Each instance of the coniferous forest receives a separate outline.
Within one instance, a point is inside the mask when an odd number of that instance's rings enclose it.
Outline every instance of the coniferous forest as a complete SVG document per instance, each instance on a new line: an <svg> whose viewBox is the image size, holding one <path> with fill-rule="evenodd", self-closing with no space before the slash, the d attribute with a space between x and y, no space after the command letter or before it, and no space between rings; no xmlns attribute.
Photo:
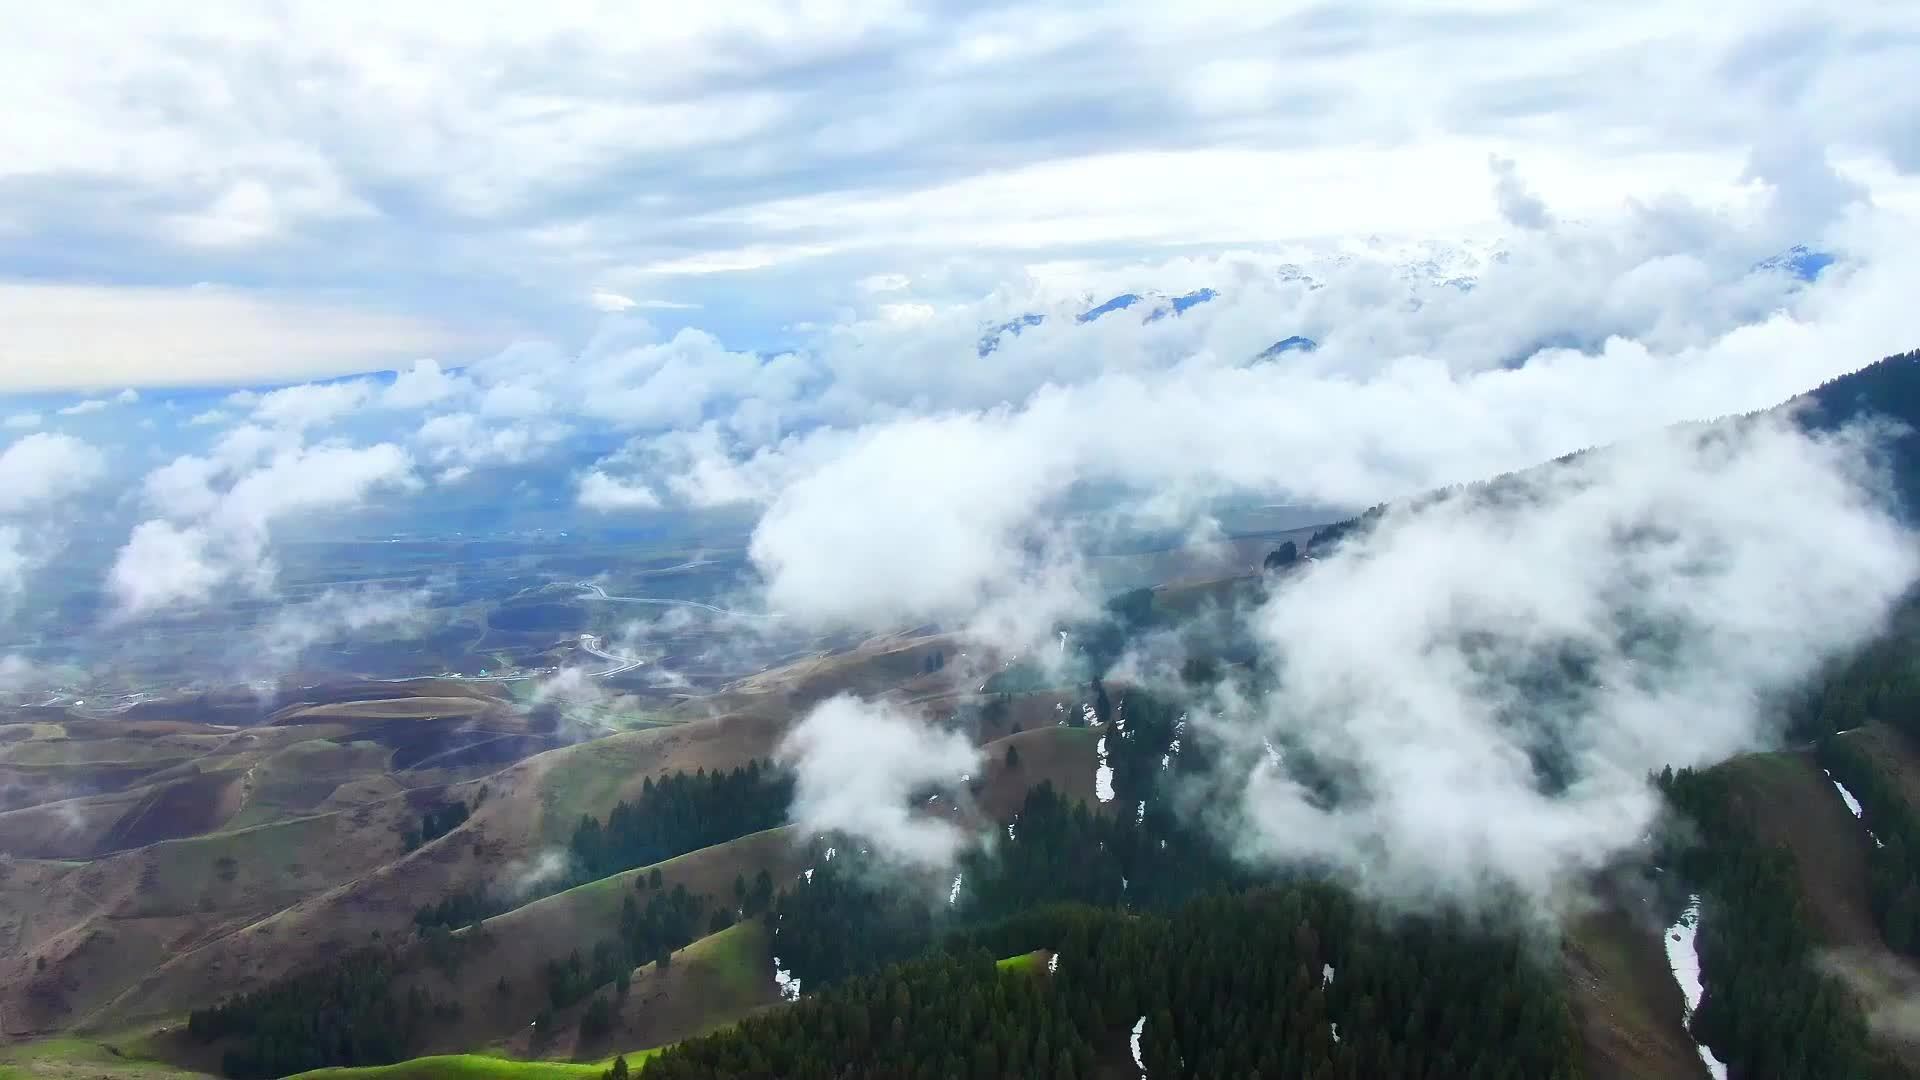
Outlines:
<svg viewBox="0 0 1920 1080"><path fill-rule="evenodd" d="M1737 1076L1808 1080L1837 1077L1893 1077L1907 1075L1869 1044L1865 1020L1854 998L1835 977L1821 970L1789 852L1761 843L1740 811L1732 783L1725 770L1682 770L1661 775L1659 783L1671 806L1691 824L1686 836L1674 838L1662 862L1676 871L1678 880L1702 893L1704 908L1697 939L1705 994L1693 1019L1693 1030Z"/></svg>
<svg viewBox="0 0 1920 1080"><path fill-rule="evenodd" d="M193 1012L189 1017L188 1034L202 1042L230 1038L235 1042L223 1055L223 1073L241 1080L281 1076L327 1065L382 1064L402 1058L429 1022L454 1016L458 1006L435 1003L417 988L404 999L396 999L391 986L402 968L394 950L371 947L351 951L320 967L297 973L256 992L241 995L213 1008Z"/></svg>
<svg viewBox="0 0 1920 1080"><path fill-rule="evenodd" d="M794 1078L863 1077L1094 1077L1106 1068L1155 1076L1353 1078L1559 1078L1579 1075L1577 1040L1552 967L1518 938L1495 937L1450 920L1383 919L1335 888L1299 884L1202 898L1167 914L1130 914L1114 908L1051 907L969 935L904 963L846 981L788 1009L670 1048L648 1065L649 1075L665 1080L704 1077ZM996 966L994 957L1046 949L1050 958Z"/></svg>
<svg viewBox="0 0 1920 1080"><path fill-rule="evenodd" d="M465 926L551 894L633 868L645 866L783 824L792 795L792 777L757 760L727 772L674 772L657 781L647 777L635 802L619 801L604 822L583 815L569 840L567 869L540 881L539 885L509 894L477 887L455 893L417 911L414 920L420 928Z"/></svg>

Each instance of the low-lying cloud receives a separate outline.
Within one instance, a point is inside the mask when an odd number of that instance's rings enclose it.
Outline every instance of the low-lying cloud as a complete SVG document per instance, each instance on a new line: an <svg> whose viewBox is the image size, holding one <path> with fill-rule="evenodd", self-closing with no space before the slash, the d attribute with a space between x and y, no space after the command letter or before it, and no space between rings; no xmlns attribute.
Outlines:
<svg viewBox="0 0 1920 1080"><path fill-rule="evenodd" d="M1249 621L1274 678L1270 693L1226 702L1205 725L1245 749L1247 768L1226 778L1234 809L1219 822L1238 852L1255 861L1329 863L1386 895L1471 897L1492 885L1510 886L1539 901L1638 844L1659 808L1647 775L1663 767L1708 764L1779 739L1778 698L1831 656L1871 636L1920 569L1915 540L1890 514L1865 450L1869 431L1810 437L1777 415L1750 422L1668 432L1426 505L1391 509L1367 535L1288 578ZM1299 754L1333 790L1309 788L1290 769ZM1266 740L1283 749L1279 768L1261 752Z"/></svg>
<svg viewBox="0 0 1920 1080"><path fill-rule="evenodd" d="M66 434L39 432L25 436L0 450L0 514L32 511L85 490L100 480L105 472L105 457L99 450L82 440Z"/></svg>
<svg viewBox="0 0 1920 1080"><path fill-rule="evenodd" d="M909 799L926 786L956 787L959 776L981 770L982 754L961 734L933 729L921 719L888 702L838 695L815 706L784 739L775 756L796 771L796 792L790 818L808 833L841 832L865 842L888 860L910 867L938 867L950 864L975 838L955 823L940 817L914 814Z"/></svg>
<svg viewBox="0 0 1920 1080"><path fill-rule="evenodd" d="M249 664L254 679L292 670L309 648L378 630L397 635L411 635L423 628L429 616L430 589L394 590L369 587L357 590L329 590L310 601L282 606L259 632Z"/></svg>
<svg viewBox="0 0 1920 1080"><path fill-rule="evenodd" d="M246 426L227 433L206 456L186 455L147 475L143 492L146 506L162 515L137 524L109 570L108 585L120 618L141 617L161 610L207 603L223 587L263 594L271 589L278 570L269 545L273 522L290 516L356 507L374 494L418 488L411 455L391 442L358 447L336 441L307 446L299 433Z"/></svg>

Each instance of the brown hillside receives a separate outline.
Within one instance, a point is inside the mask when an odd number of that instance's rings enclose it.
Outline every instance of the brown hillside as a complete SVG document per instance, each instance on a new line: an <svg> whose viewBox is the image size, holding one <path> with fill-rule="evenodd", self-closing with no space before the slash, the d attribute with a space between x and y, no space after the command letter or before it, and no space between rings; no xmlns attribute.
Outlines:
<svg viewBox="0 0 1920 1080"><path fill-rule="evenodd" d="M781 884L805 870L805 853L792 826L770 830L675 858L653 866L625 872L539 900L486 921L481 928L485 944L472 949L454 975L428 969L408 980L428 988L435 997L460 1000L464 1012L458 1024L434 1032L433 1047L450 1052L516 1037L547 1000L543 966L550 960L564 960L574 948L588 955L596 942L618 939L622 902L630 895L642 906L654 893L643 885L654 868L662 873L661 889L672 890L677 885L707 899L707 911L733 906L733 884L737 876L749 881L764 867ZM667 1011L640 1026L666 1042L696 1032L700 1027L676 1027L671 1016L705 1017L713 1002L679 1000L688 990L680 986L669 1004L661 1001L666 984L654 986L640 997ZM656 1041L615 1039L615 1045L656 1046ZM771 990L771 960L760 973ZM504 977L509 990L503 995L497 987ZM644 980L636 980L635 991L641 991Z"/></svg>
<svg viewBox="0 0 1920 1080"><path fill-rule="evenodd" d="M232 993L260 986L341 946L409 933L414 913L422 906L535 860L547 848L563 844L582 813L603 817L619 799L635 797L644 779L679 770L731 768L770 753L779 727L768 718L734 716L628 733L535 755L483 780L458 784L447 792L476 805L468 821L453 832L408 854L398 850L398 833L406 827L409 801L423 805L441 797L432 789L316 819L340 825L313 842L325 852L364 847L357 834L371 827L387 838L379 861L333 877L323 889L287 899L284 906L263 912L242 928L219 933L140 972L106 1004L82 1019L89 1029L130 1024L216 1001Z"/></svg>
<svg viewBox="0 0 1920 1080"><path fill-rule="evenodd" d="M1669 969L1661 941L1662 927L1626 912L1636 898L1623 896L1614 904L1581 916L1565 927L1561 958L1568 997L1575 1014L1584 1044L1587 1080L1707 1080L1708 1075L1683 1024L1684 998Z"/></svg>

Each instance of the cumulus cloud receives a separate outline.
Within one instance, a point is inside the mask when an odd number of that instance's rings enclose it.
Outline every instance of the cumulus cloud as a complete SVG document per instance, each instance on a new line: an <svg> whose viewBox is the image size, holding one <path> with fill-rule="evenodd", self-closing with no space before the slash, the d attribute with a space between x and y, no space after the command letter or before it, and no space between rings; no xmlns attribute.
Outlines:
<svg viewBox="0 0 1920 1080"><path fill-rule="evenodd" d="M596 469L584 475L580 480L577 501L581 507L596 511L609 512L656 509L662 505L659 496L646 484L618 479Z"/></svg>
<svg viewBox="0 0 1920 1080"><path fill-rule="evenodd" d="M1320 289L1282 284L1258 295L1343 306L1317 351L1250 363L1258 341L1274 336L1271 304L1255 323L1256 301L1144 323L1107 316L1086 326L1033 327L993 352L1033 363L1057 378L1007 405L877 420L847 429L816 428L768 447L730 452L718 437L657 439L665 457L692 456L711 477L777 476L749 549L777 609L826 622L865 623L891 611L903 622L952 617L1024 587L1057 547L1049 543L1077 497L1096 494L1177 525L1202 520L1210 500L1235 494L1345 508L1498 474L1667 424L1766 408L1863 363L1909 346L1899 329L1903 290L1920 281L1920 265L1897 228L1869 259L1808 288L1744 268L1720 288L1708 263L1686 256L1628 252L1611 240L1546 234L1488 266L1470 292L1442 284L1418 291L1420 308L1362 312L1362 296L1405 296L1404 286L1356 270ZM1550 326L1579 326L1572 298L1584 295L1609 314L1578 347L1552 346ZM1581 266L1609 266L1603 282L1579 275ZM841 391L859 382L858 371L834 384ZM1091 368L1067 378L1071 358ZM713 461L731 452L732 470Z"/></svg>
<svg viewBox="0 0 1920 1080"><path fill-rule="evenodd" d="M1864 451L1865 433L1811 438L1777 416L1735 426L1672 431L1430 504L1392 509L1367 535L1290 577L1251 618L1251 629L1277 676L1269 693L1226 701L1207 727L1248 751L1225 830L1242 853L1258 860L1331 864L1387 896L1472 898L1493 883L1516 888L1539 903L1638 844L1659 809L1647 775L1662 768L1712 763L1779 737L1771 704L1825 659L1871 636L1920 568L1916 539L1894 520ZM1269 741L1333 785L1314 789L1258 751ZM1792 513L1780 514L1780 491L1793 492Z"/></svg>
<svg viewBox="0 0 1920 1080"><path fill-rule="evenodd" d="M28 430L39 427L42 423L43 419L39 413L20 413L7 416L4 421L4 426L10 429L19 430Z"/></svg>
<svg viewBox="0 0 1920 1080"><path fill-rule="evenodd" d="M21 438L0 451L0 513L16 513L41 508L91 487L101 479L105 471L105 455L86 442L71 436L55 433L34 433Z"/></svg>
<svg viewBox="0 0 1920 1080"><path fill-rule="evenodd" d="M186 455L149 474L142 489L146 503L164 516L136 526L109 571L108 584L123 618L143 616L165 608L203 603L225 586L256 593L270 589L277 571L270 549L270 529L277 520L314 511L352 509L376 493L417 489L411 456L392 442L356 447L340 443L302 444L297 434L248 426L228 432L208 456Z"/></svg>
<svg viewBox="0 0 1920 1080"><path fill-rule="evenodd" d="M106 473L106 456L84 440L58 433L34 432L0 449L0 616L13 614L27 589L31 575L61 550L67 525L63 502L97 485Z"/></svg>
<svg viewBox="0 0 1920 1080"><path fill-rule="evenodd" d="M905 865L925 867L945 866L976 839L946 817L916 815L908 799L926 786L956 787L960 775L980 771L982 754L958 733L938 731L890 703L839 695L818 704L789 733L776 752L779 760L796 770L796 793L790 817L807 832L839 831L861 839L885 857Z"/></svg>
<svg viewBox="0 0 1920 1080"><path fill-rule="evenodd" d="M137 525L117 555L109 573L108 586L125 616L135 617L177 605L197 603L210 597L216 587L234 575L213 550L213 540L208 530L198 526L179 527L166 520L150 520Z"/></svg>
<svg viewBox="0 0 1920 1080"><path fill-rule="evenodd" d="M394 379L380 395L381 404L389 408L402 409L416 409L440 403L466 389L467 383L459 376L443 371L437 361L429 358L420 360L409 370L397 373Z"/></svg>
<svg viewBox="0 0 1920 1080"><path fill-rule="evenodd" d="M373 396L373 386L364 379L340 382L302 384L263 394L253 407L253 419L258 423L298 430L325 426L359 409Z"/></svg>
<svg viewBox="0 0 1920 1080"><path fill-rule="evenodd" d="M537 419L493 424L472 413L461 412L435 416L426 421L415 434L415 440L431 462L447 470L460 470L460 476L477 467L518 464L533 460L571 433L571 428L555 422Z"/></svg>

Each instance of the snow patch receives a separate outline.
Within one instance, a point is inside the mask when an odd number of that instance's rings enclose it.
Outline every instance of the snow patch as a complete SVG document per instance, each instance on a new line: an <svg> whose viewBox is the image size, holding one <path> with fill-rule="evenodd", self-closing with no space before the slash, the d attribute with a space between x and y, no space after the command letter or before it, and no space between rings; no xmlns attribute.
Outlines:
<svg viewBox="0 0 1920 1080"><path fill-rule="evenodd" d="M1332 1041L1336 1044L1341 1043L1341 1037L1339 1033L1337 1022L1330 1022L1329 1025Z"/></svg>
<svg viewBox="0 0 1920 1080"><path fill-rule="evenodd" d="M1102 803L1111 802L1115 796L1113 784L1113 770L1108 762L1108 756L1106 738L1102 736L1096 746L1097 762L1095 781L1097 800Z"/></svg>
<svg viewBox="0 0 1920 1080"><path fill-rule="evenodd" d="M790 970L783 968L779 957L775 956L773 960L775 970L774 979L781 999L788 1002L797 1001L800 995L801 981L793 976Z"/></svg>
<svg viewBox="0 0 1920 1080"><path fill-rule="evenodd" d="M804 871L803 876L806 881L810 884L812 880L814 872L814 868L809 868Z"/></svg>
<svg viewBox="0 0 1920 1080"><path fill-rule="evenodd" d="M951 886L948 903L951 907L957 904L957 899L960 893L964 874L956 874Z"/></svg>
<svg viewBox="0 0 1920 1080"><path fill-rule="evenodd" d="M1691 1020L1704 994L1696 941L1701 898L1696 894L1690 896L1688 905L1675 924L1667 929L1663 940L1670 967L1685 999L1685 1020L1690 1031ZM1696 1044L1697 1052L1715 1080L1728 1080L1727 1066L1718 1059L1705 1044Z"/></svg>
<svg viewBox="0 0 1920 1080"><path fill-rule="evenodd" d="M1145 1080L1144 1063L1142 1049L1142 1038L1146 1021L1146 1016L1142 1015L1133 1026L1130 1036L1130 1048L1133 1060L1137 1068L1141 1069L1142 1080Z"/></svg>
<svg viewBox="0 0 1920 1080"><path fill-rule="evenodd" d="M1323 988L1330 986L1334 980L1335 974L1335 968L1330 964L1323 964Z"/></svg>
<svg viewBox="0 0 1920 1080"><path fill-rule="evenodd" d="M1056 952L1050 955L1048 963L1048 968L1049 974L1053 974L1057 972L1059 964L1059 954Z"/></svg>
<svg viewBox="0 0 1920 1080"><path fill-rule="evenodd" d="M1829 780L1840 795L1848 809L1856 819L1864 821L1863 806L1847 788L1832 776L1831 772L1823 769L1823 773ZM1870 828L1867 831L1876 848L1884 848L1884 844Z"/></svg>
<svg viewBox="0 0 1920 1080"><path fill-rule="evenodd" d="M1143 822L1147 804L1145 800L1140 800L1137 805L1135 822L1137 826Z"/></svg>

